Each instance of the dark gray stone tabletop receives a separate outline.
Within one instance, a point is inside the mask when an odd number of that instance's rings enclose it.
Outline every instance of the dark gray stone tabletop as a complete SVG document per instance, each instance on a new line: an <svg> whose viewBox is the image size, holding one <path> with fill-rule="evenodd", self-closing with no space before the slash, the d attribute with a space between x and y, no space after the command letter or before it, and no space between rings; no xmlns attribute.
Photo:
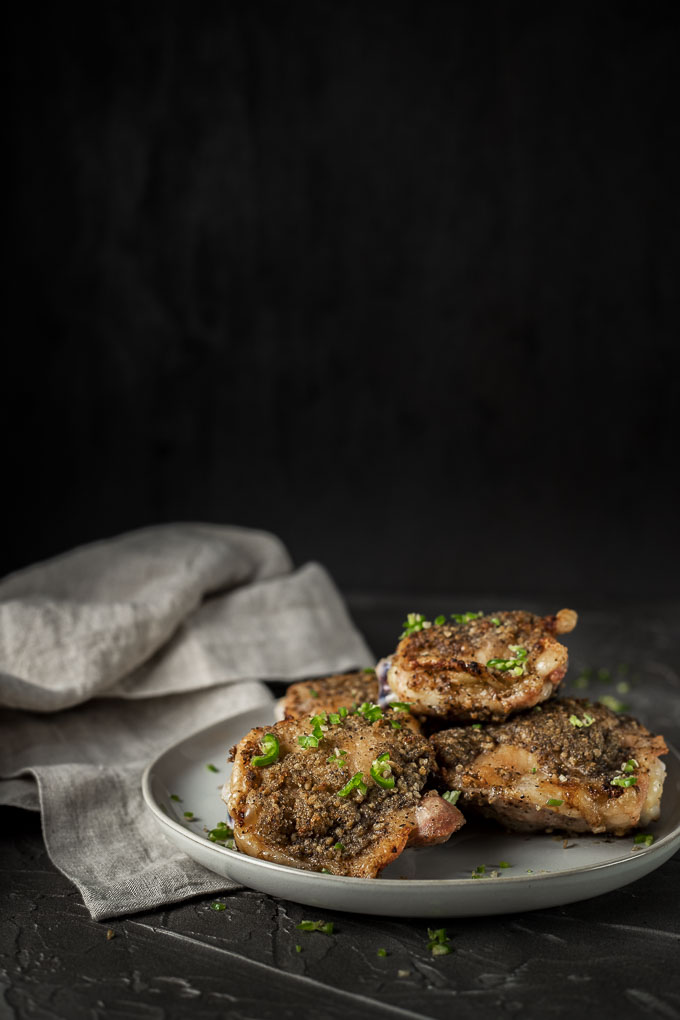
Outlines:
<svg viewBox="0 0 680 1020"><path fill-rule="evenodd" d="M107 1018L285 1020L315 1015L320 1018L375 1017L571 1016L680 1018L680 853L646 877L606 895L560 907L508 916L438 920L434 926L447 929L453 952L437 958L428 951L427 921L324 912L246 889L101 923L90 920L75 888L52 865L44 848L37 814L3 808L0 844L1 894L0 1015L25 1020L103 1020ZM578 628L568 640L571 664L565 690L594 698L607 694L622 702L653 731L680 746L680 703L678 607L667 604L582 610ZM405 611L449 612L446 600L357 597L349 599L351 611L377 654L390 650ZM308 917L334 922L333 934L299 932L295 925ZM501 606L458 599L449 609L497 609ZM562 607L522 605L551 612Z"/></svg>

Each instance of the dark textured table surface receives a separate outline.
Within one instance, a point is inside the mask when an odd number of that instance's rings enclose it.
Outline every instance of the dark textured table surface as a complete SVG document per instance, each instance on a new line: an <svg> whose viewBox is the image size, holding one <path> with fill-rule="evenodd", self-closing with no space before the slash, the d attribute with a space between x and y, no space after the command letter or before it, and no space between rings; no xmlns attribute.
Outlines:
<svg viewBox="0 0 680 1020"><path fill-rule="evenodd" d="M468 1017L493 1014L537 1017L570 1016L581 1010L590 1016L680 1017L680 854L645 878L604 896L566 906L508 916L437 921L448 930L454 952L435 958L427 950L427 922L313 911L313 916L336 922L333 935L299 933L295 926L311 909L249 890L187 902L179 906L101 923L90 921L75 888L51 864L42 841L38 815L3 808L0 844L1 893L0 1016L46 1020L99 1020L105 1018L244 1018L282 1020L295 1017ZM578 692L591 697L608 692L628 704L635 715L674 744L680 744L680 703L678 606L666 605L583 611L577 631L570 638L569 692L578 676L588 677ZM377 654L389 650L405 610L417 609L431 615L449 608L442 599L405 604L404 599L349 598L353 615ZM499 608L476 601L466 608ZM211 909L216 899L225 904L223 912Z"/></svg>

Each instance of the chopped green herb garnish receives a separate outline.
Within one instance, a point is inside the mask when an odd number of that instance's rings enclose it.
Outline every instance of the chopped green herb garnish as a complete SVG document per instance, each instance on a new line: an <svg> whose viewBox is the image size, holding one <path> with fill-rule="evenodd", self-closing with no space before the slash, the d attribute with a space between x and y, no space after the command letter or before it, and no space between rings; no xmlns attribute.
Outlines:
<svg viewBox="0 0 680 1020"><path fill-rule="evenodd" d="M365 795L367 791L367 787L362 774L363 773L359 772L355 774L341 790L337 792L337 796L344 797L348 796L355 788L358 789L360 794Z"/></svg>
<svg viewBox="0 0 680 1020"><path fill-rule="evenodd" d="M436 626L442 626L446 621L446 616L442 614L436 617L434 622Z"/></svg>
<svg viewBox="0 0 680 1020"><path fill-rule="evenodd" d="M170 798L172 801L181 803L182 802L181 798L177 795L176 794L172 794L171 793Z"/></svg>
<svg viewBox="0 0 680 1020"><path fill-rule="evenodd" d="M390 789L395 786L395 782L389 762L389 753L385 752L377 757L372 763L370 771L371 776L383 789Z"/></svg>
<svg viewBox="0 0 680 1020"><path fill-rule="evenodd" d="M341 716L337 713L329 713L329 723L333 725L339 725L341 722Z"/></svg>
<svg viewBox="0 0 680 1020"><path fill-rule="evenodd" d="M473 723L470 727L476 730L480 730L481 728L481 723Z"/></svg>
<svg viewBox="0 0 680 1020"><path fill-rule="evenodd" d="M630 684L626 681L621 681L616 684L616 689L618 693L624 694L630 692Z"/></svg>
<svg viewBox="0 0 680 1020"><path fill-rule="evenodd" d="M390 720L390 725L393 730L400 730L402 729L402 725L398 722L394 720Z"/></svg>
<svg viewBox="0 0 680 1020"><path fill-rule="evenodd" d="M226 908L226 904L219 902L215 902L211 904L211 909L215 911L224 911Z"/></svg>
<svg viewBox="0 0 680 1020"><path fill-rule="evenodd" d="M485 865L479 865L474 869L477 874L483 874L487 871Z"/></svg>
<svg viewBox="0 0 680 1020"><path fill-rule="evenodd" d="M501 625L501 620L497 617L491 617L490 619L492 624L497 627Z"/></svg>
<svg viewBox="0 0 680 1020"><path fill-rule="evenodd" d="M605 695L599 698L599 702L614 712L619 713L627 710L630 707L611 695Z"/></svg>
<svg viewBox="0 0 680 1020"><path fill-rule="evenodd" d="M635 758L631 758L622 766L622 771L626 773L630 773L634 771L635 768L639 768L639 764Z"/></svg>
<svg viewBox="0 0 680 1020"><path fill-rule="evenodd" d="M427 947L433 956L444 955L451 953L452 951L446 929L433 929L427 928L429 942Z"/></svg>
<svg viewBox="0 0 680 1020"><path fill-rule="evenodd" d="M610 781L611 785L626 788L627 788L637 785L637 777L633 776L616 776Z"/></svg>
<svg viewBox="0 0 680 1020"><path fill-rule="evenodd" d="M480 611L476 613L472 612L466 612L462 614L451 614L451 618L458 624L465 624L474 620L482 617L484 614Z"/></svg>
<svg viewBox="0 0 680 1020"><path fill-rule="evenodd" d="M535 768L534 766L531 771L532 771L532 774L536 774L537 770L536 766Z"/></svg>
<svg viewBox="0 0 680 1020"><path fill-rule="evenodd" d="M432 626L431 622L426 620L422 614L416 613L408 613L406 621L401 625L404 629L400 636L400 640L415 633L424 629L428 629Z"/></svg>
<svg viewBox="0 0 680 1020"><path fill-rule="evenodd" d="M205 768L211 772L215 773L219 773L219 769L212 764L207 764Z"/></svg>
<svg viewBox="0 0 680 1020"><path fill-rule="evenodd" d="M564 803L562 799L550 798L547 802L547 806L556 807L560 806Z"/></svg>
<svg viewBox="0 0 680 1020"><path fill-rule="evenodd" d="M304 748L318 747L319 741L318 737L311 735L306 734L298 736L298 745Z"/></svg>
<svg viewBox="0 0 680 1020"><path fill-rule="evenodd" d="M263 752L261 756L256 756L251 759L251 764L255 767L265 767L277 762L279 755L279 742L276 736L272 733L267 733L260 741Z"/></svg>
<svg viewBox="0 0 680 1020"><path fill-rule="evenodd" d="M339 841L334 844L333 849L336 850L341 851L345 849L344 844Z"/></svg>
<svg viewBox="0 0 680 1020"><path fill-rule="evenodd" d="M310 695L314 698L318 698L319 694L318 690L315 689L310 687L311 688L308 688Z"/></svg>
<svg viewBox="0 0 680 1020"><path fill-rule="evenodd" d="M634 844L639 845L651 846L654 841L654 836L650 834L645 834L639 833L634 836Z"/></svg>
<svg viewBox="0 0 680 1020"><path fill-rule="evenodd" d="M372 675L374 675L376 671L374 667L368 667L370 668L365 668L361 671L365 674Z"/></svg>
<svg viewBox="0 0 680 1020"><path fill-rule="evenodd" d="M509 862L505 861L500 861L499 863L499 867L503 869L511 868L512 866Z"/></svg>
<svg viewBox="0 0 680 1020"><path fill-rule="evenodd" d="M233 830L224 821L220 821L214 829L208 831L208 837L210 841L225 844L225 842L233 837Z"/></svg>
<svg viewBox="0 0 680 1020"><path fill-rule="evenodd" d="M497 658L493 658L487 661L486 666L503 672L507 672L512 676L520 676L526 674L526 662L528 655L528 650L522 646L516 645L509 645L509 650L515 652L515 657L506 659Z"/></svg>
<svg viewBox="0 0 680 1020"><path fill-rule="evenodd" d="M387 950L384 948L379 948L377 951L377 956L382 958L387 957Z"/></svg>
<svg viewBox="0 0 680 1020"><path fill-rule="evenodd" d="M193 819L195 814L191 811L185 811L183 814L186 819Z"/></svg>
<svg viewBox="0 0 680 1020"><path fill-rule="evenodd" d="M302 946L298 944L295 947L295 948L296 953L301 953L302 951Z"/></svg>
<svg viewBox="0 0 680 1020"><path fill-rule="evenodd" d="M461 790L449 790L442 794L442 798L444 799L452 805L456 804L461 794Z"/></svg>
<svg viewBox="0 0 680 1020"><path fill-rule="evenodd" d="M336 755L331 755L326 759L327 763L342 765L345 763L343 759L347 755L347 751L343 749L338 750Z"/></svg>
<svg viewBox="0 0 680 1020"><path fill-rule="evenodd" d="M585 712L582 719L573 714L568 718L571 725L578 728L590 727L595 721L594 717Z"/></svg>
<svg viewBox="0 0 680 1020"><path fill-rule="evenodd" d="M321 871L322 874L332 874L332 872L330 870L326 868L322 868Z"/></svg>
<svg viewBox="0 0 680 1020"><path fill-rule="evenodd" d="M390 703L389 703L388 707L394 711L401 712L410 712L411 703L399 702L395 701Z"/></svg>
<svg viewBox="0 0 680 1020"><path fill-rule="evenodd" d="M296 929L299 930L311 932L321 932L327 934L333 934L334 924L333 922L324 922L320 920L316 921L303 920L303 921L296 925Z"/></svg>
<svg viewBox="0 0 680 1020"><path fill-rule="evenodd" d="M349 714L349 710L345 706L341 706L338 711L338 714L342 717L340 718L345 718Z"/></svg>

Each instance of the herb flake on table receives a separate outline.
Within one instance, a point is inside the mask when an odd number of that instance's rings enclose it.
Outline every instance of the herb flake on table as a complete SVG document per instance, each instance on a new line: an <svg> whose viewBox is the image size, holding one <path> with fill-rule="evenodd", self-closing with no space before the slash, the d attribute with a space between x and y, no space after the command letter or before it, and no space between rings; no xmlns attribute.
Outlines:
<svg viewBox="0 0 680 1020"><path fill-rule="evenodd" d="M427 928L429 942L427 947L433 956L448 955L452 950L446 929L442 928L438 929L433 929Z"/></svg>
<svg viewBox="0 0 680 1020"><path fill-rule="evenodd" d="M334 922L324 922L321 920L314 921L308 920L304 920L295 926L297 930L308 932L319 932L330 935L334 933Z"/></svg>

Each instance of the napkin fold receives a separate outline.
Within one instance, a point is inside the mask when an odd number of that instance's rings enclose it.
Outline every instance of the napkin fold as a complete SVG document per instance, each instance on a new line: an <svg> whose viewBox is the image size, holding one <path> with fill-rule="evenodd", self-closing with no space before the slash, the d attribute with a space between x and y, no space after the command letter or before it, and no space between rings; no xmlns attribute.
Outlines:
<svg viewBox="0 0 680 1020"><path fill-rule="evenodd" d="M55 865L77 885L93 918L102 919L236 887L177 850L164 836L143 804L139 780L148 761L166 747L217 720L272 701L271 693L258 679L290 680L372 664L372 654L352 623L329 574L316 563L294 570L284 546L273 535L248 529L201 524L180 524L149 528L86 546L9 576L0 583L0 747L0 803L41 810L46 847Z"/></svg>

